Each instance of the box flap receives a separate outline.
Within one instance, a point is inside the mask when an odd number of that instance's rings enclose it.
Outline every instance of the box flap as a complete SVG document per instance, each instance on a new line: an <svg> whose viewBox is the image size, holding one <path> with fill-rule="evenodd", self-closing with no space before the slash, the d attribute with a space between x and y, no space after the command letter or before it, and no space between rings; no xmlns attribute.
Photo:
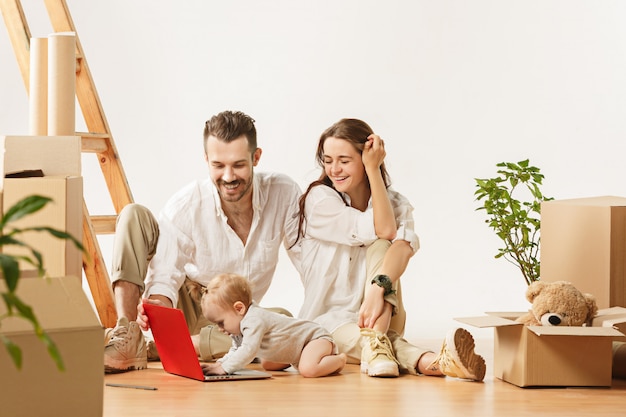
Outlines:
<svg viewBox="0 0 626 417"><path fill-rule="evenodd" d="M527 326L528 329L539 336L569 335L598 336L605 336L618 337L624 335L619 331L610 326L605 327L559 326ZM489 312L486 316L454 318L456 321L476 327L481 328L509 326L517 325L522 326L523 324L515 321L514 319L525 313L507 312Z"/></svg>
<svg viewBox="0 0 626 417"><path fill-rule="evenodd" d="M601 327L612 327L626 323L626 308L622 307L612 307L610 308L602 309L598 310L597 316L592 320L592 326Z"/></svg>
<svg viewBox="0 0 626 417"><path fill-rule="evenodd" d="M469 317L455 318L454 320L479 328L498 327L502 326L523 325L507 318L496 316L492 316Z"/></svg>
<svg viewBox="0 0 626 417"><path fill-rule="evenodd" d="M597 316L614 315L618 315L618 314L622 315L626 315L626 307L615 306L613 307L606 308L597 310Z"/></svg>
<svg viewBox="0 0 626 417"><path fill-rule="evenodd" d="M616 337L623 336L623 334L617 330L610 327L593 327L571 326L528 326L528 329L539 336L589 336L612 337Z"/></svg>
<svg viewBox="0 0 626 417"><path fill-rule="evenodd" d="M56 278L40 279L34 278L20 279L17 292L24 302L32 307L41 325L46 331L51 332L58 330L81 329L92 327L102 327L82 287L80 279L75 277L60 277ZM30 332L33 326L27 321L20 318L11 317L2 321L2 330L4 334ZM4 314L7 310L3 302L0 306L0 314ZM6 289L4 280L0 280L0 289Z"/></svg>
<svg viewBox="0 0 626 417"><path fill-rule="evenodd" d="M507 319L514 321L528 312L524 311L525 312L486 312L484 313L490 316L495 316Z"/></svg>

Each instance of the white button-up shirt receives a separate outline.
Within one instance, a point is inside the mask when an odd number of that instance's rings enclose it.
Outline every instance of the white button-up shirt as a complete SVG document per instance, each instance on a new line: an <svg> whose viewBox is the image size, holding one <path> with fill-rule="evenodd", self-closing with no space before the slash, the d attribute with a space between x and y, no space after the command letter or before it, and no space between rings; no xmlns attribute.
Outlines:
<svg viewBox="0 0 626 417"><path fill-rule="evenodd" d="M366 248L377 239L374 227L373 210L370 199L367 209L363 212L349 206L335 190L327 186L321 185L312 188L306 198L305 211L306 221L304 237L300 240L301 252L301 276L305 291L304 302L299 314L300 318L318 322L332 333L339 327L348 323L356 323L366 287ZM415 252L419 249L419 238L414 231L413 208L406 198L392 189L387 189L398 227L395 240L407 240ZM349 196L343 195L349 205Z"/></svg>
<svg viewBox="0 0 626 417"><path fill-rule="evenodd" d="M146 283L145 295L156 294L167 296L176 306L178 299L178 292L186 277L205 285L218 273L236 273L248 278L252 285L254 301L260 302L270 286L278 260L280 246L284 245L286 249L292 245L297 234L298 220L298 199L301 194L299 186L290 178L284 174L255 172L253 179L253 194L252 201L254 213L250 232L245 245L228 224L217 190L210 178L193 182L172 196L161 212L158 220L160 232L156 253L150 263ZM297 267L297 246L288 251L290 257Z"/></svg>

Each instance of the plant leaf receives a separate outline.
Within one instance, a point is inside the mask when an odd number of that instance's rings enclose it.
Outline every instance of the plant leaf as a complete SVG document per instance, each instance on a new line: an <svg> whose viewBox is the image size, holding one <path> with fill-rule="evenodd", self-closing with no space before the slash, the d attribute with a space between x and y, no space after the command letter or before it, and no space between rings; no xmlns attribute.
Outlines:
<svg viewBox="0 0 626 417"><path fill-rule="evenodd" d="M8 224L40 210L48 203L52 201L51 198L38 195L30 195L19 201L9 208L3 216L0 225L3 229Z"/></svg>
<svg viewBox="0 0 626 417"><path fill-rule="evenodd" d="M0 334L0 338L5 346L6 349L14 364L18 370L22 368L22 362L23 364L22 356L22 352L19 346L12 342L11 340L1 333Z"/></svg>
<svg viewBox="0 0 626 417"><path fill-rule="evenodd" d="M488 216L485 221L501 240L504 246L500 248L494 258L504 258L519 268L527 283L538 280L540 271L538 258L540 238L540 216L541 202L553 199L543 195L540 189L544 177L538 168L530 165L530 160L526 159L516 163L512 162L500 162L496 164L497 170L497 176L490 178L474 178L477 189L474 194L476 201L481 201L481 205L475 210L484 210ZM526 199L519 199L519 193L528 195Z"/></svg>

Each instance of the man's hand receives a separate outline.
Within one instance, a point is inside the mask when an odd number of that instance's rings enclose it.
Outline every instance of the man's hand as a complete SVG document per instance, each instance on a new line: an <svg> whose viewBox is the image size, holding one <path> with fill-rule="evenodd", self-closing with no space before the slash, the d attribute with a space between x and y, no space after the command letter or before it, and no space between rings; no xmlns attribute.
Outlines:
<svg viewBox="0 0 626 417"><path fill-rule="evenodd" d="M170 299L164 296L156 295L151 295L150 298L143 298L136 308L138 312L136 321L139 325L142 330L145 331L149 330L150 326L149 321L144 309L143 304L146 303L168 307L172 307L173 305Z"/></svg>

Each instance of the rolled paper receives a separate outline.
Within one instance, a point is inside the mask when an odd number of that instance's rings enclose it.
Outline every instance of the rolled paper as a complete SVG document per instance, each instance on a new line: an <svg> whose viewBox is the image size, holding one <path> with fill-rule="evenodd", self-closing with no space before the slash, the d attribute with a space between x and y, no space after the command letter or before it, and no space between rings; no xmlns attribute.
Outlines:
<svg viewBox="0 0 626 417"><path fill-rule="evenodd" d="M71 32L60 32L49 35L48 41L48 129L47 136L58 136L75 135L75 102L76 80L76 48L75 34Z"/></svg>
<svg viewBox="0 0 626 417"><path fill-rule="evenodd" d="M47 136L47 125L48 87L47 83L48 75L48 38L31 38L30 43L29 93L29 134L35 136Z"/></svg>

